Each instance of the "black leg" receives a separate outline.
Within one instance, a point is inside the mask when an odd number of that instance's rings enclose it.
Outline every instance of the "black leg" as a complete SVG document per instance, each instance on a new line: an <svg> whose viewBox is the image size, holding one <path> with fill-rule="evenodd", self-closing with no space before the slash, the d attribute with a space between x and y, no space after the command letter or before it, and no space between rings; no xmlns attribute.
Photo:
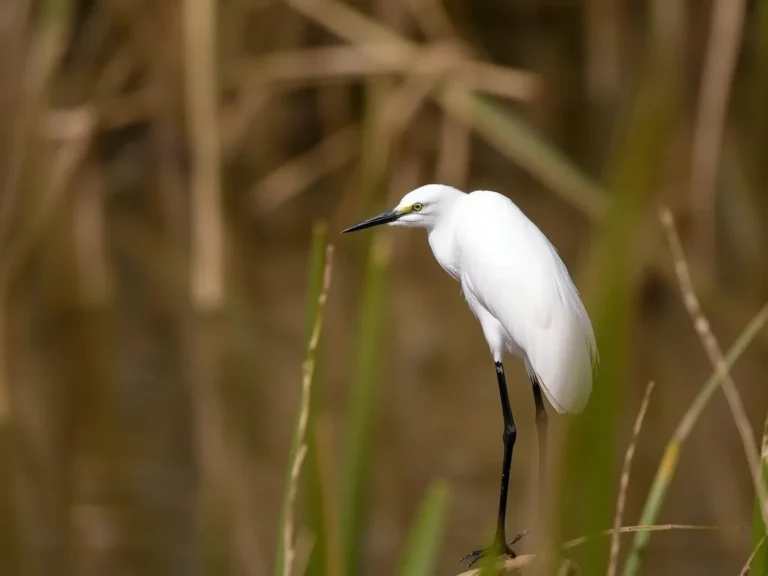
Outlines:
<svg viewBox="0 0 768 576"><path fill-rule="evenodd" d="M503 447L504 445L500 495L498 514L498 520L494 544L499 547L499 553L503 552L506 547L505 526L507 498L512 456L517 433L509 401L503 366L501 362L496 362L495 366L498 383L504 423L503 438Z"/></svg>
<svg viewBox="0 0 768 576"><path fill-rule="evenodd" d="M499 504L497 520L497 526L493 544L488 548L474 551L464 557L461 561L469 559L469 567L482 557L491 553L495 555L506 554L513 558L516 556L510 546L519 540L525 533L519 533L508 545L506 541L505 521L506 517L506 509L509 480L513 451L517 433L508 396L508 392L502 362L496 362L495 367L498 383L501 402L504 426L503 435L503 446L504 446Z"/></svg>
<svg viewBox="0 0 768 576"><path fill-rule="evenodd" d="M540 489L539 516L545 514L544 497L546 493L545 486L547 479L546 475L547 455L548 417L544 404L540 384L535 374L530 377L535 403L535 419L537 427L539 454L539 485Z"/></svg>

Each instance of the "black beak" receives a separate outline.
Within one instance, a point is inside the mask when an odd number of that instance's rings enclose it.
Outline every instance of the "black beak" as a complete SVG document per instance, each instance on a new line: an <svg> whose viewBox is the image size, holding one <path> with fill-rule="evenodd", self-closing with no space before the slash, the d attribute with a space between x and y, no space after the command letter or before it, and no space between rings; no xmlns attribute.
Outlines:
<svg viewBox="0 0 768 576"><path fill-rule="evenodd" d="M342 233L346 233L360 230L392 222L396 220L403 215L401 212L390 211L381 214L357 224L342 231Z"/></svg>

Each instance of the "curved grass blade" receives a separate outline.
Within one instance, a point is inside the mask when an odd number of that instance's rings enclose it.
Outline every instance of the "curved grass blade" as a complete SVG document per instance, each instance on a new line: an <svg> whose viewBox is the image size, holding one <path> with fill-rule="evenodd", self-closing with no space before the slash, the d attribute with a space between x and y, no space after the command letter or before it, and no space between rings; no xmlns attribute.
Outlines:
<svg viewBox="0 0 768 576"><path fill-rule="evenodd" d="M443 482L439 481L432 485L421 504L407 540L406 549L398 575L403 576L427 576L433 573L440 540L442 535L449 502L449 489Z"/></svg>
<svg viewBox="0 0 768 576"><path fill-rule="evenodd" d="M371 459L373 452L371 445L378 387L378 371L384 294L390 255L390 243L387 236L376 234L371 243L360 308L354 371L349 400L348 419L345 429L345 443L344 448L339 519L340 529L342 574L358 574L359 543L364 530L365 513L364 506L366 500Z"/></svg>
<svg viewBox="0 0 768 576"><path fill-rule="evenodd" d="M316 354L316 363L314 379L310 393L310 403L307 433L307 453L302 488L305 494L306 518L306 528L314 540L306 571L307 576L323 576L330 573L328 555L329 540L328 509L330 504L324 497L325 491L322 485L321 463L317 440L316 410L322 385L322 342L319 342ZM307 300L305 305L306 313L306 334L307 342L311 339L313 324L318 312L319 302L318 296L322 290L323 272L326 262L327 224L321 221L313 225L313 231L308 280Z"/></svg>
<svg viewBox="0 0 768 576"><path fill-rule="evenodd" d="M693 401L678 426L668 444L648 495L639 524L653 525L658 517L668 489L676 470L682 446L711 398L721 385L722 375L718 372L713 372ZM729 371L768 321L768 305L765 305L752 320L725 355L725 364ZM650 532L636 533L631 551L624 565L623 576L635 576L639 571L643 553L650 539Z"/></svg>
<svg viewBox="0 0 768 576"><path fill-rule="evenodd" d="M667 82L668 72L660 66L650 70L633 103L623 136L611 162L608 180L613 200L603 224L602 235L595 245L590 278L595 284L589 299L593 304L592 317L601 359L594 378L593 395L584 413L574 420L569 429L561 466L563 470L559 476L554 533L555 541L562 540L565 533L577 529L590 533L597 532L612 521L614 500L615 436L605 432L616 428L617 416L616 406L621 405L629 348L630 323L637 286L633 269L626 256L636 249L645 211L658 189L657 182L678 101L675 83ZM585 574L605 574L608 567L608 542L597 540L585 545L579 563ZM587 450L590 456L588 466L583 459ZM551 564L547 573L552 573L557 567Z"/></svg>
<svg viewBox="0 0 768 576"><path fill-rule="evenodd" d="M283 536L286 531L293 500L295 499L295 493L293 473L297 459L300 454L302 459L306 459L309 446L304 444L306 438L312 438L311 413L311 386L317 354L317 341L313 342L315 330L319 330L322 319L322 310L321 299L324 293L324 279L328 256L327 235L324 225L316 225L313 231L310 268L310 277L308 281L308 317L312 318L311 324L313 328L309 330L307 352L305 359L305 366L312 366L310 377L310 396L305 399L310 405L298 410L292 441L278 533L278 542L274 570L274 576L283 576L286 568L286 548ZM321 522L315 514L320 514L319 509L321 498L321 492L317 483L319 478L316 470L310 471L304 484L308 484L309 520L311 528L316 528L315 521ZM315 540L313 555L317 553L318 545L322 546L322 530L314 532ZM309 466L317 461L309 458Z"/></svg>

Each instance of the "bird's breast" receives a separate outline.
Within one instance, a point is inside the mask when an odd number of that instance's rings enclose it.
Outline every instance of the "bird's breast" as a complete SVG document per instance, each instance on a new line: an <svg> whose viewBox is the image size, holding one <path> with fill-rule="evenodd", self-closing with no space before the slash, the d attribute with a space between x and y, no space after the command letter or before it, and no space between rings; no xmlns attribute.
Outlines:
<svg viewBox="0 0 768 576"><path fill-rule="evenodd" d="M447 230L440 230L439 228L430 232L428 237L430 246L433 252L434 257L440 265L449 275L458 280L460 273L457 254L455 248L455 242Z"/></svg>

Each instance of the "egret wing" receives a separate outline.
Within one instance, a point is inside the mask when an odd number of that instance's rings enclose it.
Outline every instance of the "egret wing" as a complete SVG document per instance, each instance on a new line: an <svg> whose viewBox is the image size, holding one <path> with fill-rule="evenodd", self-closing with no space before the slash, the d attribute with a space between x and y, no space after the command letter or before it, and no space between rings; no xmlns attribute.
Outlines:
<svg viewBox="0 0 768 576"><path fill-rule="evenodd" d="M478 191L468 195L456 228L456 241L459 254L462 285L503 325L512 348L521 350L528 371L536 374L550 401L558 412L577 412L583 409L591 391L592 368L596 353L591 323L567 271L553 246L538 228L507 198L494 192Z"/></svg>

